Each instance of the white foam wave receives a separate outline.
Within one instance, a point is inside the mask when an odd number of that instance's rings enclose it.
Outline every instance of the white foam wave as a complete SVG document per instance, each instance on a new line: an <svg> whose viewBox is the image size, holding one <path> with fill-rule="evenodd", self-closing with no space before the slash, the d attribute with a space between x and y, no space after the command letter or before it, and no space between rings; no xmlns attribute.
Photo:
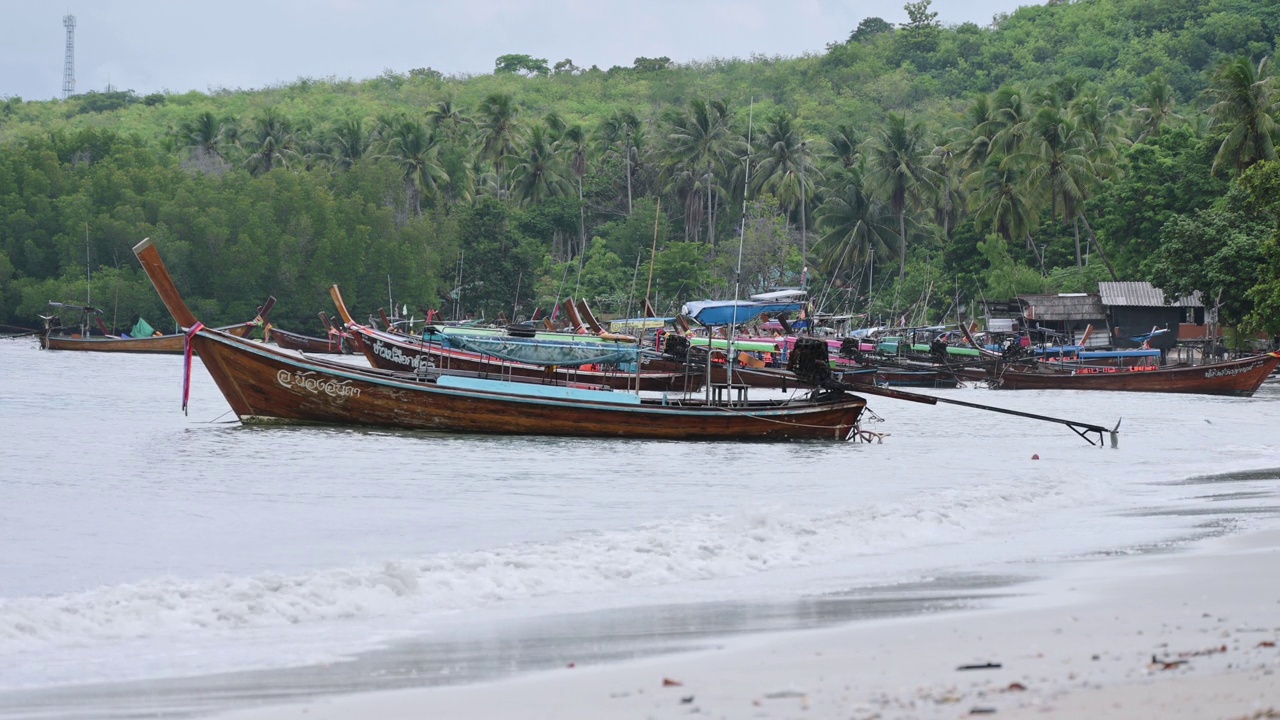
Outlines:
<svg viewBox="0 0 1280 720"><path fill-rule="evenodd" d="M28 597L0 600L0 653L77 646L135 638L235 631L244 628L287 627L334 620L381 618L465 610L527 598L604 592L755 575L771 570L826 565L855 557L959 541L998 526L1005 529L1034 515L1028 511L1081 503L1080 485L1044 481L989 484L981 488L922 493L901 502L807 514L765 509L732 516L706 515L622 530L580 533L556 542L522 544L482 551L438 555L298 574L263 573L244 577L221 576L199 579L163 577L50 597Z"/></svg>

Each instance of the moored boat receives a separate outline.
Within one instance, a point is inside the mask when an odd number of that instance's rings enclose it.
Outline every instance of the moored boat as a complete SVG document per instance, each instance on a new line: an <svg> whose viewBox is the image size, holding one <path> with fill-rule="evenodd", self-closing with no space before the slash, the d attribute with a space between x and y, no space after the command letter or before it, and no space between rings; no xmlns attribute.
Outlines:
<svg viewBox="0 0 1280 720"><path fill-rule="evenodd" d="M184 347L184 335L180 334L165 335L137 338L105 337L76 337L53 335L41 335L41 348L49 350L59 350L134 353L159 354L182 354ZM249 322L224 327L218 329L242 337L246 336L257 324Z"/></svg>
<svg viewBox="0 0 1280 720"><path fill-rule="evenodd" d="M399 373L356 368L296 355L203 327L184 304L151 240L144 240L133 249L166 305L181 325L190 329L186 336L237 416L245 423L323 423L464 432L635 438L769 440L804 439L847 439L857 431L857 422L866 404L864 399L838 391L816 392L800 400L748 401L717 404L698 400L648 400L626 393L423 373Z"/></svg>
<svg viewBox="0 0 1280 720"><path fill-rule="evenodd" d="M185 335L180 333L139 337L126 337L104 336L81 337L60 335L47 330L40 336L40 344L43 349L56 350L152 354L183 354L185 345ZM216 328L221 331L239 337L247 337L254 328L263 325L276 301L273 296L262 306L254 320Z"/></svg>
<svg viewBox="0 0 1280 720"><path fill-rule="evenodd" d="M284 349L294 350L316 354L351 354L346 338L335 334L326 338L320 338L287 331L273 325L268 328L266 336L269 341Z"/></svg>
<svg viewBox="0 0 1280 720"><path fill-rule="evenodd" d="M1001 389L1060 389L1180 393L1243 396L1251 396L1273 370L1280 366L1280 353L1272 352L1226 362L1195 366L1177 366L1142 369L1108 367L1065 369L1048 367L1047 362L1034 365L1008 365L992 372L991 385Z"/></svg>
<svg viewBox="0 0 1280 720"><path fill-rule="evenodd" d="M702 387L703 376L682 371L651 371L641 367L638 373L579 367L544 366L499 359L485 353L451 347L446 342L379 330L355 322L335 285L330 291L341 320L352 337L358 350L363 353L373 367L392 371L414 371L426 365L445 370L457 370L495 377L551 378L566 382L577 382L606 386L620 390L636 389L653 392L695 392ZM601 345L636 347L634 340L624 341L603 340L595 337L557 333L553 335L556 339L575 338ZM479 337L500 337L502 332L496 330L475 334Z"/></svg>

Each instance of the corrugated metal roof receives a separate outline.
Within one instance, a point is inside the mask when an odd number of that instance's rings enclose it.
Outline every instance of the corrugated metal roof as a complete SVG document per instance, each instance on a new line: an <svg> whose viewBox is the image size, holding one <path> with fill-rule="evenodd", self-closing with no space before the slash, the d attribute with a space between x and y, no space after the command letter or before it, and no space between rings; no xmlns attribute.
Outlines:
<svg viewBox="0 0 1280 720"><path fill-rule="evenodd" d="M1144 281L1128 281L1126 282L1099 282L1098 286L1102 304L1108 306L1151 307L1175 306L1180 307L1201 307L1200 295L1198 291L1192 295L1180 298L1175 302L1166 305L1163 291Z"/></svg>

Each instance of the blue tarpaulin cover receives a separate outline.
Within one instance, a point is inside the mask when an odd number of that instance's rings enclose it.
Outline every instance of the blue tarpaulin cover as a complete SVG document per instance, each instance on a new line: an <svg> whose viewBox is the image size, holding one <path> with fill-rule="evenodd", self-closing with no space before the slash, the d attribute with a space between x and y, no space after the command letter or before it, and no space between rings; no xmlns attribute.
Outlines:
<svg viewBox="0 0 1280 720"><path fill-rule="evenodd" d="M798 302L712 301L693 301L685 304L682 312L700 324L706 326L716 326L747 323L763 313L776 314L787 312L798 312L804 308L806 304Z"/></svg>

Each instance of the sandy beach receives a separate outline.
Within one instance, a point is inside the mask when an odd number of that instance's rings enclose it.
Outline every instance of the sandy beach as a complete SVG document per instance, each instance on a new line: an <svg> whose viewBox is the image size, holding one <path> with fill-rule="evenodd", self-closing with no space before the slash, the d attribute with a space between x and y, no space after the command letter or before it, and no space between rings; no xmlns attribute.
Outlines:
<svg viewBox="0 0 1280 720"><path fill-rule="evenodd" d="M1280 717L1280 530L1217 538L1173 552L1125 558L1081 561L1051 579L1018 587L1016 596L999 599L985 609L858 623L831 629L727 638L717 649L600 666L579 665L490 683L340 696L291 705L272 705L225 714L223 720L386 718L543 718L550 719L715 717L720 718L953 718L978 714L1012 718L1177 718L1220 719Z"/></svg>

